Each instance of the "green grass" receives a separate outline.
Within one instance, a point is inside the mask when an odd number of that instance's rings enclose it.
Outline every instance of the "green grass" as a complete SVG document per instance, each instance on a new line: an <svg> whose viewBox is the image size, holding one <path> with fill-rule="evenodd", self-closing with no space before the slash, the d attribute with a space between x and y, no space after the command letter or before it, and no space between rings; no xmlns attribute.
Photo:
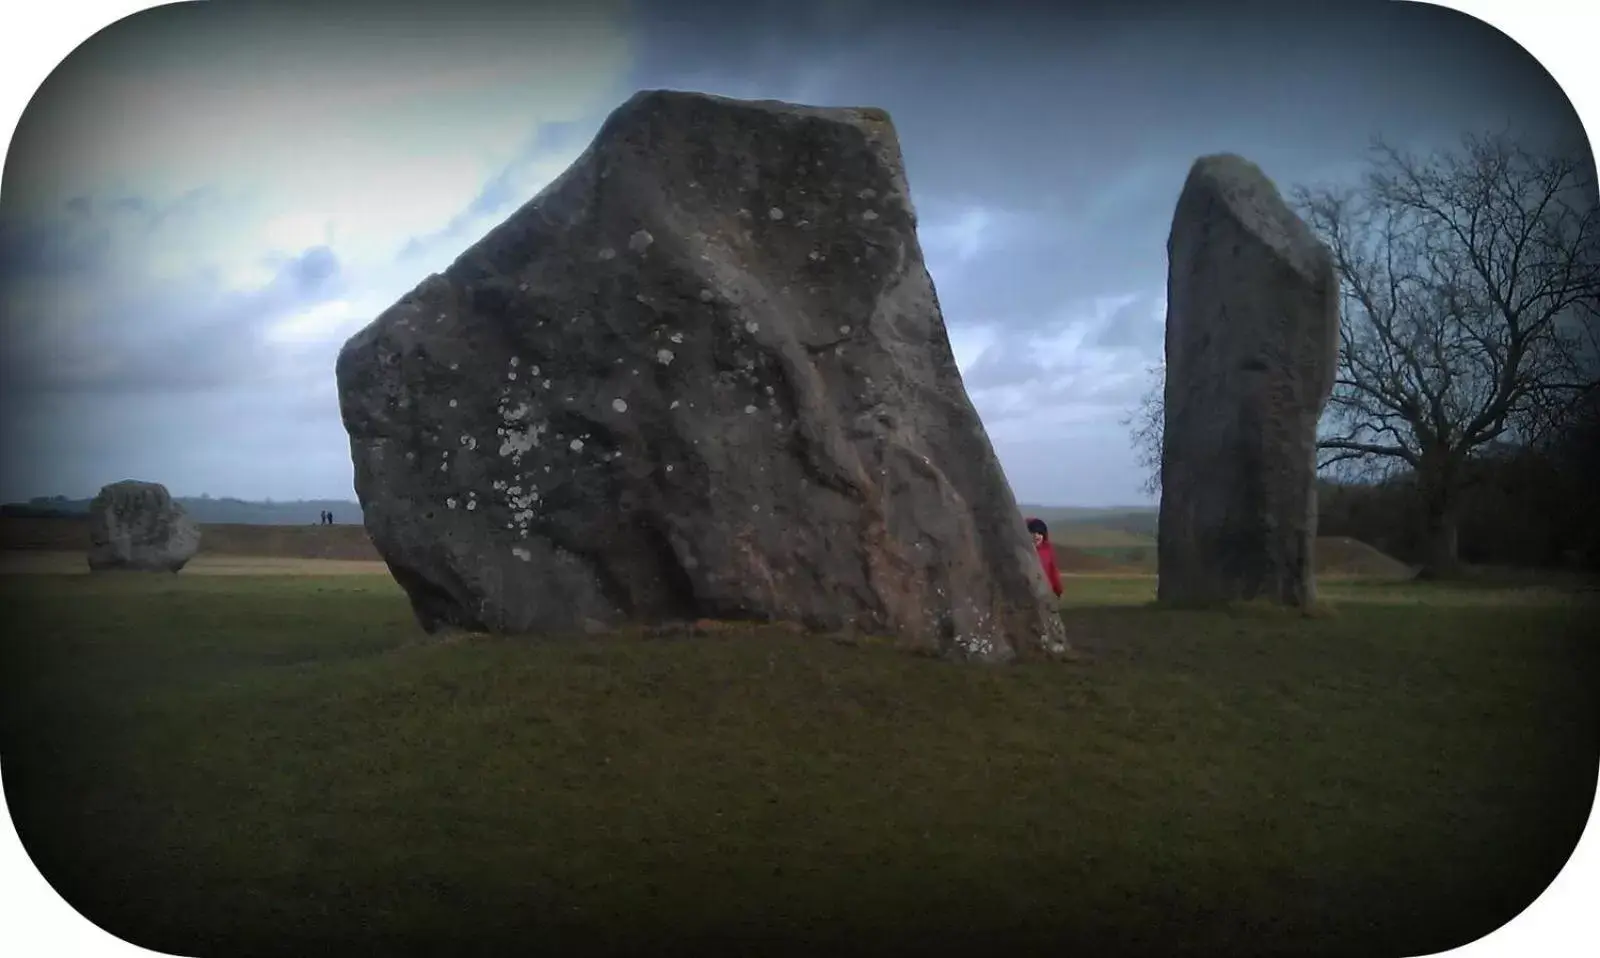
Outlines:
<svg viewBox="0 0 1600 958"><path fill-rule="evenodd" d="M1071 662L984 669L766 630L698 638L494 639L421 644L404 599L387 579L30 576L0 582L7 637L0 640L0 750L7 801L26 848L63 897L104 928L147 948L189 955L663 953L1416 955L1450 949L1494 930L1538 896L1566 860L1589 814L1600 747L1600 660L1591 631L1594 603L1558 589L1328 584L1326 617L1162 610L1149 605L1153 580L1069 579L1063 613L1080 652Z"/></svg>

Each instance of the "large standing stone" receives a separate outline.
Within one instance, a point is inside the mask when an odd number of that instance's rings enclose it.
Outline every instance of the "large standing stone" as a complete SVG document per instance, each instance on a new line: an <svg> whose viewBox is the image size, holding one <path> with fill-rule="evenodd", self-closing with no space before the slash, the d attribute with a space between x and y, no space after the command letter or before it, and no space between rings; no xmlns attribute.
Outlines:
<svg viewBox="0 0 1600 958"><path fill-rule="evenodd" d="M562 176L438 275L430 277L343 346L336 369L366 527L427 630L549 631L702 618L797 622L818 630L860 630L959 658L993 660L1064 648L1063 631L1004 474L964 389L918 241L898 144L888 116L874 109L824 109L661 91L638 93L609 117L586 152Z"/></svg>
<svg viewBox="0 0 1600 958"><path fill-rule="evenodd" d="M1338 285L1329 251L1283 201L1275 187L1257 166L1233 154L1201 157L1192 168L1179 199L1168 244L1169 263L1159 545L1159 598L1186 604L1261 599L1302 607L1315 599L1312 552L1316 531L1316 426L1332 389L1338 350Z"/></svg>
<svg viewBox="0 0 1600 958"><path fill-rule="evenodd" d="M199 526L171 496L163 484L126 480L104 486L90 504L88 563L92 571L125 570L179 572L198 551L201 535Z"/></svg>

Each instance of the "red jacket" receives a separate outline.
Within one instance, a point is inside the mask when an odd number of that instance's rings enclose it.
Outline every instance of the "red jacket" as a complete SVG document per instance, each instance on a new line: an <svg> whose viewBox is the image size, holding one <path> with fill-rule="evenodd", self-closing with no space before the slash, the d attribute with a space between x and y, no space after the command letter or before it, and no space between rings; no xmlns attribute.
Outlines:
<svg viewBox="0 0 1600 958"><path fill-rule="evenodd" d="M1058 569L1056 563L1052 545L1047 535L1035 545L1039 559L1054 594L1059 597L1063 593Z"/></svg>

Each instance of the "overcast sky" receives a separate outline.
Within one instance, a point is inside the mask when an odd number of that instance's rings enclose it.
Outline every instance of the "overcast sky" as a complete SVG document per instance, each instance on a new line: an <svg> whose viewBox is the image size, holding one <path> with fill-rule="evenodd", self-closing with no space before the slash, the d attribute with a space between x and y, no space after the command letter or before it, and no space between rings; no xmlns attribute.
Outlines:
<svg viewBox="0 0 1600 958"><path fill-rule="evenodd" d="M1161 352L1166 237L1178 191L1196 155L1231 150L1255 160L1284 188L1353 177L1374 134L1426 150L1473 130L1509 129L1537 137L1572 135L1577 123L1568 101L1535 61L1492 27L1446 9L1406 3L1346 2L1321 15L1300 4L1141 3L1050 5L835 2L625 3L314 6L184 3L140 13L91 39L58 68L24 114L0 186L0 317L4 323L1 500L52 494L85 496L122 477L163 481L178 495L353 499L350 457L334 390L333 359L344 339L515 209L575 158L608 112L638 89L663 87L889 110L899 130L926 256L967 385L1021 501L1102 506L1142 502L1141 477L1121 422Z"/></svg>

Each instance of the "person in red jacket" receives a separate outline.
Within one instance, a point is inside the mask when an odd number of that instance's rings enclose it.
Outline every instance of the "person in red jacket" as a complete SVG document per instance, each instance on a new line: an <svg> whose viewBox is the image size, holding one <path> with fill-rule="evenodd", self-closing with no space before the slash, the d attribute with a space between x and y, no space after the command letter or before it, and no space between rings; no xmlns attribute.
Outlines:
<svg viewBox="0 0 1600 958"><path fill-rule="evenodd" d="M1027 518L1026 527L1032 535L1039 559L1054 594L1058 597L1062 595L1062 587L1053 549L1049 539L1048 526L1039 518Z"/></svg>

